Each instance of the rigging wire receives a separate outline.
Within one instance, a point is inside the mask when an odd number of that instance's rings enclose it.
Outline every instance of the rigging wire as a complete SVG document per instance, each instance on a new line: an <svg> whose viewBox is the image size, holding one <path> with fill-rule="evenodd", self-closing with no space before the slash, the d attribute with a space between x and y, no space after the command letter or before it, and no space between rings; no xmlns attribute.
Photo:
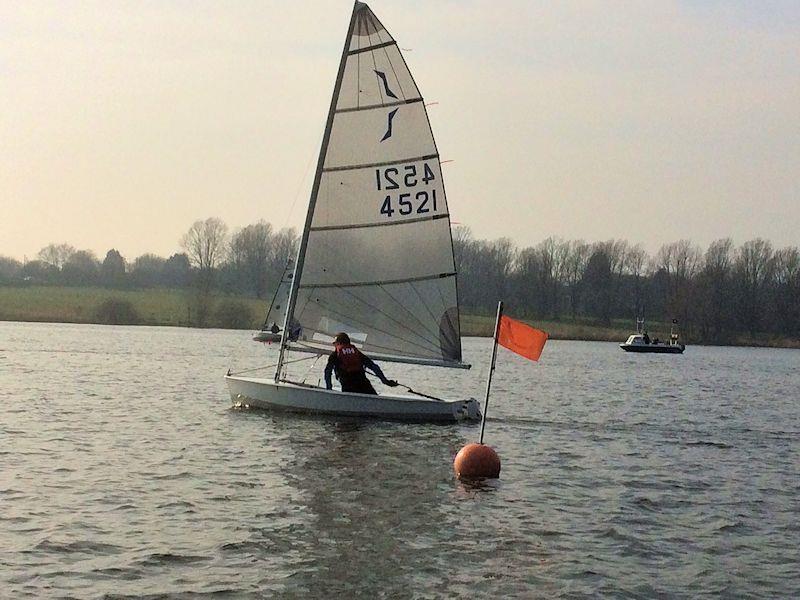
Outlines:
<svg viewBox="0 0 800 600"><path fill-rule="evenodd" d="M276 364L267 365L233 372L229 370L227 375L231 376L240 375L245 373L274 368L277 366L277 362ZM284 364L290 364L300 362L306 360L310 360L314 358L314 356L308 356L289 361L284 361Z"/></svg>
<svg viewBox="0 0 800 600"><path fill-rule="evenodd" d="M303 376L301 380L302 383L305 383L306 379L311 372L316 366L318 362L322 355L323 354L318 354L320 355L316 355L316 357L313 363L312 364Z"/></svg>

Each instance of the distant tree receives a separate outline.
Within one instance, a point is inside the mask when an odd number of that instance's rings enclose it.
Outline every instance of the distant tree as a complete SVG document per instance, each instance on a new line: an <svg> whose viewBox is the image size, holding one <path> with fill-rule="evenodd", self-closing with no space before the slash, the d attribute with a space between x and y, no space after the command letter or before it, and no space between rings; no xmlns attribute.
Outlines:
<svg viewBox="0 0 800 600"><path fill-rule="evenodd" d="M38 259L55 267L60 270L65 265L68 260L76 251L74 247L65 243L60 244L50 244L39 251L37 255Z"/></svg>
<svg viewBox="0 0 800 600"><path fill-rule="evenodd" d="M299 238L294 228L284 228L272 235L270 242L270 247L267 271L267 288L271 290L276 289L285 268L290 259L294 259L297 253L299 242Z"/></svg>
<svg viewBox="0 0 800 600"><path fill-rule="evenodd" d="M583 276L591 253L589 245L582 240L569 242L569 250L566 260L565 277L565 281L569 294L570 313L573 318L577 316L579 311Z"/></svg>
<svg viewBox="0 0 800 600"><path fill-rule="evenodd" d="M698 318L700 330L704 340L720 342L727 340L728 332L733 329L733 318L734 312L732 286L732 269L734 245L730 237L714 241L710 244L705 253L701 269L697 277L698 297Z"/></svg>
<svg viewBox="0 0 800 600"><path fill-rule="evenodd" d="M228 245L228 262L236 275L237 283L240 290L252 293L259 298L265 297L267 290L267 282L271 247L272 229L271 225L263 221L245 227L233 234Z"/></svg>
<svg viewBox="0 0 800 600"><path fill-rule="evenodd" d="M775 318L774 329L784 335L800 336L800 251L795 247L786 247L776 252L774 258L775 293L774 291Z"/></svg>
<svg viewBox="0 0 800 600"><path fill-rule="evenodd" d="M734 285L736 290L737 310L742 325L751 335L755 335L762 323L762 316L765 306L764 302L768 285L773 273L773 250L771 244L765 240L758 238L744 243L738 250L734 264Z"/></svg>
<svg viewBox="0 0 800 600"><path fill-rule="evenodd" d="M94 285L98 282L99 276L100 264L92 251L86 250L73 252L64 264L61 271L61 277L63 282L68 285L75 285L79 286Z"/></svg>
<svg viewBox="0 0 800 600"><path fill-rule="evenodd" d="M8 283L21 278L22 268L22 263L10 257L0 256L0 283Z"/></svg>
<svg viewBox="0 0 800 600"><path fill-rule="evenodd" d="M33 260L26 263L22 268L21 275L24 281L31 283L46 284L56 283L60 274L58 268L47 262L40 260Z"/></svg>
<svg viewBox="0 0 800 600"><path fill-rule="evenodd" d="M612 316L629 316L630 312L626 302L621 297L623 283L628 264L630 247L627 241L623 240L612 240L614 239L603 242L598 242L595 246L602 249L609 261L610 279L608 286L608 308L609 318Z"/></svg>
<svg viewBox="0 0 800 600"><path fill-rule="evenodd" d="M475 268L473 259L475 254L475 242L470 228L465 226L457 226L452 229L452 237L454 257L457 274L457 281L459 298L462 306L467 307L475 308L475 296L473 282L471 282L472 274Z"/></svg>
<svg viewBox="0 0 800 600"><path fill-rule="evenodd" d="M696 304L694 279L699 271L701 265L702 253L699 247L687 240L681 240L668 244L662 245L655 257L656 267L666 275L667 289L666 310L668 319L677 318L681 320L684 326L689 327L692 323L691 317L693 308Z"/></svg>
<svg viewBox="0 0 800 600"><path fill-rule="evenodd" d="M212 217L203 221L199 220L195 222L181 239L181 246L185 249L191 265L200 271L201 285L204 289L210 289L213 279L213 271L220 261L224 250L227 236L227 227L220 219Z"/></svg>
<svg viewBox="0 0 800 600"><path fill-rule="evenodd" d="M166 261L163 266L163 276L162 283L170 287L183 288L189 285L191 274L191 266L187 254L183 253L171 255Z"/></svg>
<svg viewBox="0 0 800 600"><path fill-rule="evenodd" d="M105 286L118 288L123 287L126 283L126 264L125 260L119 252L115 249L110 249L107 253L100 269L101 281Z"/></svg>
<svg viewBox="0 0 800 600"><path fill-rule="evenodd" d="M170 285L171 282L167 281L164 274L166 260L158 255L147 253L136 258L131 266L129 277L132 285L136 287L154 287L160 285ZM186 271L189 272L188 260L186 260ZM182 287L182 285L178 285L177 287Z"/></svg>
<svg viewBox="0 0 800 600"><path fill-rule="evenodd" d="M514 308L521 314L533 317L543 317L546 312L546 291L541 287L541 282L545 268L542 264L540 255L535 248L530 247L521 249L517 254L515 264L510 280L511 294L514 300Z"/></svg>
<svg viewBox="0 0 800 600"><path fill-rule="evenodd" d="M227 227L220 219L211 217L203 221L197 220L182 238L181 243L186 252L191 263L197 270L196 286L197 292L194 301L193 319L195 325L204 326L207 322L211 308L211 294L214 284L215 270L222 257L227 237Z"/></svg>
<svg viewBox="0 0 800 600"><path fill-rule="evenodd" d="M625 266L626 273L630 276L633 301L634 316L639 316L643 314L645 299L645 278L647 274L646 269L649 257L640 244L628 248Z"/></svg>
<svg viewBox="0 0 800 600"><path fill-rule="evenodd" d="M606 324L610 323L612 307L612 264L608 252L607 246L600 244L594 246L586 266L581 283L586 298L585 302L588 313Z"/></svg>
<svg viewBox="0 0 800 600"><path fill-rule="evenodd" d="M570 248L568 243L559 238L551 237L546 239L535 247L540 257L542 268L540 272L540 283L546 299L546 309L552 318L558 320L561 312L561 293L566 277Z"/></svg>
<svg viewBox="0 0 800 600"><path fill-rule="evenodd" d="M520 295L516 281L512 279L516 267L517 249L509 239L501 238L491 242L473 239L471 231L465 227L456 227L453 231L453 242L455 263L458 274L458 292L461 305L470 309L483 313L490 313L495 310L497 301L509 297L513 289L515 298L520 304L524 304L524 300Z"/></svg>

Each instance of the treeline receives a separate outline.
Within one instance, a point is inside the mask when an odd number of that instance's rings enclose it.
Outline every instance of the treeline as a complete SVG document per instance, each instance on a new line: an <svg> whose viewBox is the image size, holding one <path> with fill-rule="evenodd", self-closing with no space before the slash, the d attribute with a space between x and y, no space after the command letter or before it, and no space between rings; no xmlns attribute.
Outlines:
<svg viewBox="0 0 800 600"><path fill-rule="evenodd" d="M800 253L795 246L775 250L769 242L759 238L736 247L730 238L716 240L705 250L687 240L664 244L652 257L640 246L620 240L590 243L549 238L535 246L520 249L507 239L489 241L473 239L469 229L454 230L454 246L459 272L460 303L469 311L491 313L498 298L505 298L514 312L533 319L586 319L607 325L614 319L627 319L633 324L635 315L662 322L677 319L685 338L710 343L729 343L744 336L752 339L763 335L787 338L800 338Z"/></svg>
<svg viewBox="0 0 800 600"><path fill-rule="evenodd" d="M187 302L185 324L202 327L245 327L251 324L249 312L245 304L214 298L218 295L248 296L262 299L267 300L277 284L290 257L295 256L298 238L293 229L274 230L270 224L262 221L229 233L227 226L217 217L195 222L179 241L184 251L166 258L148 253L129 261L117 249L109 249L102 261L90 250L78 250L66 243L48 245L37 253L36 259L22 263L12 258L0 256L0 284L30 285L92 286L123 290L155 288L185 289ZM134 324L140 321L134 307L120 299L96 308L95 315L99 322Z"/></svg>
<svg viewBox="0 0 800 600"><path fill-rule="evenodd" d="M493 314L498 299L505 299L512 313L532 319L582 321L606 325L621 318L633 324L636 315L655 321L679 320L682 334L691 341L728 343L744 336L800 337L800 253L796 247L776 249L762 238L750 240L738 247L728 238L715 241L705 250L685 239L664 245L652 257L641 247L620 239L601 242L567 241L551 237L532 247L518 248L508 238L490 241L475 239L468 228L458 227L453 232L454 252L459 275L459 294L462 307L472 314ZM269 299L289 259L295 255L299 238L293 229L274 230L271 224L261 221L230 233L222 220L212 218L195 222L181 239L182 252L165 258L148 253L129 261L113 248L100 260L90 251L78 250L67 244L51 244L41 250L35 260L24 263L0 256L0 284L45 284L136 289L156 287L185 288L192 291L193 324L204 324L215 293Z"/></svg>
<svg viewBox="0 0 800 600"><path fill-rule="evenodd" d="M166 258L148 252L129 261L115 249L110 249L101 261L91 250L79 250L66 243L48 245L40 250L35 259L23 263L10 257L0 256L0 284L18 284L23 283L43 285L94 286L121 289L138 289L159 287L174 288L194 288L263 298L267 298L281 275L289 257L294 256L297 245L297 235L293 229L274 230L270 224L262 221L248 226L229 234L227 226L219 219L211 218L193 224L181 240L183 251Z"/></svg>

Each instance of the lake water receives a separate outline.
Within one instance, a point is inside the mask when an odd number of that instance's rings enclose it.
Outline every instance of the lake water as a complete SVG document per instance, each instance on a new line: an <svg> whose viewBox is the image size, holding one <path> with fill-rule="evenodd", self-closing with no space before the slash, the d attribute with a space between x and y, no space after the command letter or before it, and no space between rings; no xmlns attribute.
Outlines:
<svg viewBox="0 0 800 600"><path fill-rule="evenodd" d="M673 597L800 598L800 351L690 346L684 355L628 355L611 343L549 341L540 363L531 363L500 349L486 436L504 463L500 480L477 487L454 480L451 460L460 447L479 436L479 424L440 426L292 416L232 408L222 377L229 367L250 368L274 362L274 350L249 341L249 332L166 328L0 323L0 598L231 597L500 598ZM490 340L465 339L465 358L475 366L469 372L384 364L386 374L421 391L450 396L483 396ZM311 363L292 365L291 375L302 378ZM307 377L315 383L321 375L318 364Z"/></svg>

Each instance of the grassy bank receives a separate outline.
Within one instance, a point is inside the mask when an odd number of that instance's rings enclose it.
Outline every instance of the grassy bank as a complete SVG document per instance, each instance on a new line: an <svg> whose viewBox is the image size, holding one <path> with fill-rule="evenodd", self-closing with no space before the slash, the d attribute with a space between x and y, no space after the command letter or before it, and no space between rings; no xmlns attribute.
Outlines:
<svg viewBox="0 0 800 600"><path fill-rule="evenodd" d="M21 321L87 323L101 323L108 322L102 315L101 306L109 300L128 303L138 317L137 324L172 326L188 326L191 322L194 299L192 290L151 289L145 290L115 290L102 288L45 286L0 287L0 320ZM535 321L533 325L548 332L553 339L614 340L625 339L629 333L627 326L600 327L589 324L565 322ZM216 296L213 300L207 327L223 327L227 326L216 318L214 307L224 302L241 303L247 313L240 328L257 329L262 325L267 306L265 301L242 297ZM494 316L462 315L462 335L491 337L494 324Z"/></svg>
<svg viewBox="0 0 800 600"><path fill-rule="evenodd" d="M187 326L196 320L197 308L192 291L163 289L135 290L116 290L101 288L45 286L13 287L0 287L0 320L17 321L84 323L108 323L107 313L101 309L109 301L129 305L134 311L135 319L130 321L135 324L173 326ZM251 329L260 328L267 308L265 302L251 298L216 296L210 301L208 327L224 326L215 309L225 303L233 302L245 314L239 327Z"/></svg>
<svg viewBox="0 0 800 600"><path fill-rule="evenodd" d="M15 321L93 323L127 322L146 325L177 326L188 326L196 321L197 311L196 299L192 290L151 289L145 290L116 290L101 288L45 286L0 286L0 321ZM208 307L207 327L258 329L263 322L267 307L267 301L235 296L215 296ZM532 325L547 332L552 339L602 341L624 341L631 332L634 323L616 320L609 326L602 326L586 321L571 321L525 320ZM494 316L461 314L462 336L492 336ZM754 337L741 336L732 341L733 345L800 348L800 340L763 335ZM103 309L110 306L128 306L133 316L130 320L111 320L109 315L120 315ZM651 335L667 340L670 325L652 322L647 324Z"/></svg>

